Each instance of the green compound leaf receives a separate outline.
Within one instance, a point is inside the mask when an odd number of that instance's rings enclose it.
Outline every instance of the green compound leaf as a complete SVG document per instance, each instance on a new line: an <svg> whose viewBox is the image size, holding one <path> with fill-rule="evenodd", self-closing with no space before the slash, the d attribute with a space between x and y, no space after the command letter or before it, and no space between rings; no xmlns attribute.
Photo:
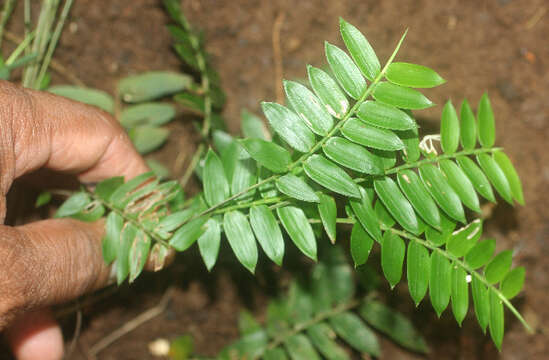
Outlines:
<svg viewBox="0 0 549 360"><path fill-rule="evenodd" d="M438 318L447 307L449 303L451 292L451 263L438 251L434 251L431 256L431 267L429 285L429 291L431 302L438 316Z"/></svg>
<svg viewBox="0 0 549 360"><path fill-rule="evenodd" d="M525 267L516 267L509 272L505 277L502 282L500 288L502 293L507 299L511 299L517 295L521 291L524 284L525 278Z"/></svg>
<svg viewBox="0 0 549 360"><path fill-rule="evenodd" d="M340 31L344 42L348 50L356 64L363 74L370 80L374 79L380 71L381 67L378 59L373 49L365 37L358 29L341 18L340 19Z"/></svg>
<svg viewBox="0 0 549 360"><path fill-rule="evenodd" d="M245 215L238 211L233 211L225 213L223 221L223 227L229 243L238 260L252 273L254 273L258 258L257 246L252 229Z"/></svg>
<svg viewBox="0 0 549 360"><path fill-rule="evenodd" d="M419 332L415 329L411 321L400 313L378 301L366 301L359 307L359 313L364 320L375 329L381 332L400 345L407 349L423 353L428 353L428 348L426 342Z"/></svg>
<svg viewBox="0 0 549 360"><path fill-rule="evenodd" d="M430 68L420 65L402 62L392 62L387 69L386 77L389 81L395 84L408 87L421 88L430 88L438 86L446 82L440 75Z"/></svg>
<svg viewBox="0 0 549 360"><path fill-rule="evenodd" d="M104 261L107 265L116 259L118 252L118 248L121 241L121 234L124 223L124 219L119 215L115 212L110 212L106 220L106 232L104 237L102 241L102 253Z"/></svg>
<svg viewBox="0 0 549 360"><path fill-rule="evenodd" d="M315 136L296 113L279 104L270 102L264 102L261 104L264 113L275 132L279 134L281 138L296 150L304 153L310 150L315 143Z"/></svg>
<svg viewBox="0 0 549 360"><path fill-rule="evenodd" d="M473 276L471 286L472 293L475 312L477 319L482 330L485 332L488 325L489 320L490 316L490 304L488 296L488 290L481 281L475 276Z"/></svg>
<svg viewBox="0 0 549 360"><path fill-rule="evenodd" d="M267 256L280 267L284 254L284 242L279 225L270 209L266 205L252 206L250 212L250 223L257 239Z"/></svg>
<svg viewBox="0 0 549 360"><path fill-rule="evenodd" d="M286 231L294 243L303 254L314 260L317 258L317 246L314 234L311 226L304 212L299 208L291 206L281 208L277 208L277 214Z"/></svg>
<svg viewBox="0 0 549 360"><path fill-rule="evenodd" d="M455 109L450 99L443 108L441 120L441 146L445 154L453 154L457 149L459 144L460 134L460 126L457 114Z"/></svg>
<svg viewBox="0 0 549 360"><path fill-rule="evenodd" d="M398 173L397 177L399 186L419 215L430 225L439 230L441 226L440 214L437 206L423 183L415 172L411 170L403 170Z"/></svg>
<svg viewBox="0 0 549 360"><path fill-rule="evenodd" d="M360 193L358 187L347 173L335 164L320 155L311 155L305 162L303 166L306 174L314 181L328 189L342 195L356 198L360 198Z"/></svg>
<svg viewBox="0 0 549 360"><path fill-rule="evenodd" d="M283 82L286 95L289 103L293 109L301 118L310 129L316 134L324 136L333 128L333 119L326 109L321 103L319 99L305 86L293 81L285 81Z"/></svg>
<svg viewBox="0 0 549 360"><path fill-rule="evenodd" d="M496 163L497 163L504 174L509 184L512 196L520 205L525 205L521 181L510 159L504 152L500 151L493 152L493 157Z"/></svg>
<svg viewBox="0 0 549 360"><path fill-rule="evenodd" d="M189 222L178 229L170 239L169 243L172 247L178 251L183 251L187 249L203 234L204 230L204 225L207 219L206 217L200 217Z"/></svg>
<svg viewBox="0 0 549 360"><path fill-rule="evenodd" d="M355 144L346 139L340 137L334 136L327 141L323 146L323 150L328 158L341 165L353 170L368 174L380 175L384 173L383 164L380 158L376 156L361 146Z"/></svg>
<svg viewBox="0 0 549 360"><path fill-rule="evenodd" d="M193 82L192 76L174 72L162 71L153 71L127 77L121 80L118 84L118 91L120 98L126 102L135 103L153 100L162 97L180 92L190 87Z"/></svg>
<svg viewBox="0 0 549 360"><path fill-rule="evenodd" d="M495 202L495 198L492 189L491 185L486 176L483 172L475 162L469 158L465 156L458 156L456 159L460 167L467 176L471 182L478 193L491 202Z"/></svg>
<svg viewBox="0 0 549 360"><path fill-rule="evenodd" d="M493 146L495 142L495 123L494 116L491 105L488 95L484 93L480 100L477 112L479 135L479 141L483 148L489 148Z"/></svg>
<svg viewBox="0 0 549 360"><path fill-rule="evenodd" d="M357 115L360 119L369 124L382 128L396 130L409 130L417 127L417 125L412 117L405 112L393 106L382 103L381 102L368 100L361 104L358 110Z"/></svg>
<svg viewBox="0 0 549 360"><path fill-rule="evenodd" d="M288 166L291 162L291 155L286 149L272 142L256 138L242 139L240 143L246 150L254 160L256 160L259 164L276 173L286 172Z"/></svg>
<svg viewBox="0 0 549 360"><path fill-rule="evenodd" d="M452 266L451 285L451 299L452 311L457 322L461 326L462 322L466 315L468 310L468 300L469 302L467 275L466 271L461 267L455 264Z"/></svg>
<svg viewBox="0 0 549 360"><path fill-rule="evenodd" d="M203 175L204 195L206 201L208 205L213 206L223 201L229 197L230 190L228 181L226 177L222 162L214 151L210 149L206 155Z"/></svg>
<svg viewBox="0 0 549 360"><path fill-rule="evenodd" d="M214 218L210 218L205 224L205 230L203 234L199 237L197 241L200 253L206 267L209 272L215 265L218 256L221 238L221 230L220 225L218 220Z"/></svg>
<svg viewBox="0 0 549 360"><path fill-rule="evenodd" d="M379 128L365 124L361 121L355 118L350 118L344 125L341 130L341 133L348 139L356 143L379 150L392 151L404 149L405 146L402 140L393 132L389 130Z"/></svg>
<svg viewBox="0 0 549 360"><path fill-rule="evenodd" d="M416 306L417 307L425 295L428 289L430 273L431 261L428 250L422 245L416 242L410 242L408 246L407 257L407 277L409 292Z"/></svg>
<svg viewBox="0 0 549 360"><path fill-rule="evenodd" d="M448 182L452 188L458 195L461 201L470 209L479 213L481 212L478 196L473 185L467 176L460 167L450 160L445 159L440 161L439 164L441 169L446 176Z"/></svg>
<svg viewBox="0 0 549 360"><path fill-rule="evenodd" d="M284 194L298 200L310 202L319 202L320 200L316 193L314 191L303 179L292 174L289 173L277 179L276 184L278 190Z"/></svg>
<svg viewBox="0 0 549 360"><path fill-rule="evenodd" d="M512 259L512 250L506 250L501 252L492 259L488 264L484 270L486 281L491 284L494 284L499 282L506 276L509 271L511 267Z"/></svg>
<svg viewBox="0 0 549 360"><path fill-rule="evenodd" d="M53 86L47 89L48 92L90 105L95 106L112 114L114 110L114 100L110 95L102 91L95 89L83 87L67 85L56 85L58 86Z"/></svg>
<svg viewBox="0 0 549 360"><path fill-rule="evenodd" d="M122 126L128 129L141 125L156 126L161 126L171 121L175 116L176 112L175 108L172 104L153 102L151 103L145 103L126 107L120 114L120 122Z"/></svg>
<svg viewBox="0 0 549 360"><path fill-rule="evenodd" d="M344 51L333 45L325 41L325 52L328 63L338 82L341 86L353 99L358 100L366 90L367 85L358 68L349 56Z"/></svg>
<svg viewBox="0 0 549 360"><path fill-rule="evenodd" d="M287 351L289 354L291 359L294 360L310 359L311 360L320 360L320 357L309 340L305 335L301 334L297 334L288 338L284 343Z"/></svg>
<svg viewBox="0 0 549 360"><path fill-rule="evenodd" d="M477 128L475 116L466 98L462 103L460 112L461 136L461 143L464 150L471 150L475 148L477 135Z"/></svg>
<svg viewBox="0 0 549 360"><path fill-rule="evenodd" d="M336 230L337 210L336 203L333 197L322 193L317 193L320 200L318 205L318 209L321 220L325 230L332 244L334 244L336 240Z"/></svg>
<svg viewBox="0 0 549 360"><path fill-rule="evenodd" d="M372 202L367 192L364 188L360 187L359 188L361 195L361 199L350 199L349 202L354 213L357 218L364 228L376 241L381 243L382 237L378 219L376 214L372 206Z"/></svg>
<svg viewBox="0 0 549 360"><path fill-rule="evenodd" d="M492 257L494 253L495 249L496 243L494 239L487 239L478 243L469 251L465 257L465 262L473 269L477 269L485 265Z"/></svg>
<svg viewBox="0 0 549 360"><path fill-rule="evenodd" d="M436 202L442 209L448 215L454 219L465 223L465 216L463 207L459 197L449 184L446 178L439 168L432 164L425 164L419 168L420 176L427 189L435 200Z"/></svg>
<svg viewBox="0 0 549 360"><path fill-rule="evenodd" d="M496 190L504 200L513 205L512 195L510 185L503 171L493 157L492 157L487 154L477 154L477 160L480 166Z"/></svg>
<svg viewBox="0 0 549 360"><path fill-rule="evenodd" d="M387 209L398 223L405 229L414 234L420 234L418 220L412 206L404 196L394 181L388 177L384 177L386 178L374 180L374 187L377 194Z"/></svg>
<svg viewBox="0 0 549 360"><path fill-rule="evenodd" d="M365 264L368 258L374 242L373 238L365 231L362 225L357 221L353 226L351 233L350 246L351 255L355 265L355 267Z"/></svg>
<svg viewBox="0 0 549 360"><path fill-rule="evenodd" d="M380 356L381 350L375 333L368 327L364 323L358 316L350 312L345 312L336 315L330 318L330 323L337 334L352 347L360 352L364 352L376 357Z"/></svg>
<svg viewBox="0 0 549 360"><path fill-rule="evenodd" d="M397 235L389 231L385 231L381 245L381 264L383 272L388 281L392 289L401 279L403 270L403 264L406 248L404 241Z"/></svg>
<svg viewBox="0 0 549 360"><path fill-rule="evenodd" d="M504 312L503 303L496 292L489 289L490 318L489 316L489 328L491 337L496 347L501 351L501 347L503 339L504 333Z"/></svg>
<svg viewBox="0 0 549 360"><path fill-rule="evenodd" d="M398 108L416 110L429 108L435 105L421 93L416 90L386 82L380 82L375 87L373 93L374 99L383 103L394 106Z"/></svg>
<svg viewBox="0 0 549 360"><path fill-rule="evenodd" d="M246 109L242 109L241 114L241 129L244 137L256 139L267 140L271 137L265 125L261 119L257 116Z"/></svg>
<svg viewBox="0 0 549 360"><path fill-rule="evenodd" d="M349 101L337 84L327 73L322 70L309 65L308 64L307 70L311 86L315 93L321 101L328 112L328 113L337 118L342 118L346 113L349 108Z"/></svg>
<svg viewBox="0 0 549 360"><path fill-rule="evenodd" d="M466 226L461 228L453 233L448 241L446 245L446 249L452 254L457 257L461 257L468 253L476 244L482 234L482 223L480 219L477 219L472 222Z"/></svg>
<svg viewBox="0 0 549 360"><path fill-rule="evenodd" d="M320 323L313 325L307 329L307 334L313 344L318 350L322 355L329 359L333 359L346 360L350 359L349 355L343 350L341 346L334 341L335 334L333 330L325 323Z"/></svg>

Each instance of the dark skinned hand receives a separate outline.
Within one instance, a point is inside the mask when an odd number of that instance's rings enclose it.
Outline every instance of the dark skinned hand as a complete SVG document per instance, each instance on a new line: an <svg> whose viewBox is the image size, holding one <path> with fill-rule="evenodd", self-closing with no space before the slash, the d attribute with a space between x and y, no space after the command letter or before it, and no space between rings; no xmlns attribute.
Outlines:
<svg viewBox="0 0 549 360"><path fill-rule="evenodd" d="M0 327L17 360L60 360L63 354L63 341L60 329L47 307L51 305L67 301L107 285L110 269L104 264L101 254L101 240L103 233L103 222L87 223L66 219L52 219L14 227L0 225ZM44 167L57 172L76 175L82 183L92 183L114 176L122 175L129 179L148 170L143 160L135 150L127 136L116 120L106 113L94 108L46 93L20 88L8 82L0 81L0 220L3 225L6 213L6 195L14 179Z"/></svg>

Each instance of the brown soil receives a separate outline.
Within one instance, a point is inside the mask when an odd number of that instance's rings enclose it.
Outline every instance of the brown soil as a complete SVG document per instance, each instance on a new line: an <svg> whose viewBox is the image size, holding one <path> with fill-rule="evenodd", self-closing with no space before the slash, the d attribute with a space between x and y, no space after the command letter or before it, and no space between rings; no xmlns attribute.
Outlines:
<svg viewBox="0 0 549 360"><path fill-rule="evenodd" d="M515 249L514 263L527 268L526 289L516 302L520 310L538 330L534 336L529 334L509 315L503 351L500 355L478 329L473 313L467 318L462 329L457 326L448 309L438 321L428 302L415 311L404 287L390 296L391 303L409 314L424 332L432 349L429 359L547 359L549 348L547 341L549 274L549 191L549 158L545 142L549 134L549 5L546 0L455 0L311 1L190 0L182 1L188 17L195 26L204 30L208 48L219 71L228 99L225 113L231 132L237 132L240 108L245 107L257 112L260 100L274 100L276 85L271 38L274 19L281 13L285 14L281 31L284 78L304 78L306 63L323 66L323 41L342 44L338 34L338 16L342 16L365 32L381 59L386 59L407 26L411 30L398 58L436 68L449 82L445 85L426 93L439 105L449 98L458 104L465 95L474 104L486 90L490 93L497 120L499 145L504 147L516 165L523 181L527 206L514 209L500 202L486 224L487 232L498 239L498 247ZM146 344L159 337L172 338L181 334L192 334L198 354L212 355L237 336L236 321L238 310L246 306L259 315L263 313L266 294L273 291L272 274L263 266L256 279L234 265L231 255L221 259L212 274L207 274L195 251L191 251L163 273L145 276L132 287L126 287L83 311L83 327L72 359L86 359L85 353L92 345L115 329L157 303L168 285L177 287L174 299L166 312L117 341L99 354L99 359L152 359ZM71 15L69 30L64 34L56 58L89 86L112 91L118 78L128 74L155 69L177 69L179 62L170 50L170 37L164 26L168 20L157 0L77 0ZM171 165L178 151L192 152L191 126L177 126L171 141L159 157ZM406 359L417 358L383 340L384 359ZM421 113L424 129L437 128L440 107ZM67 338L72 336L74 318L73 314L64 318Z"/></svg>

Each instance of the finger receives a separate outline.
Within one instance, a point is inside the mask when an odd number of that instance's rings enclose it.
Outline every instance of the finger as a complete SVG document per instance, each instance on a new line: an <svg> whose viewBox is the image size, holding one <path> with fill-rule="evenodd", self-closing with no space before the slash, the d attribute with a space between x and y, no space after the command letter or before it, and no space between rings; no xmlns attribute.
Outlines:
<svg viewBox="0 0 549 360"><path fill-rule="evenodd" d="M63 339L60 327L55 320L49 309L43 309L25 313L16 320L5 333L8 344L17 360L61 360L63 356Z"/></svg>
<svg viewBox="0 0 549 360"><path fill-rule="evenodd" d="M107 283L109 276L109 268L103 261L101 254L101 239L104 225L101 221L91 224L69 219L55 219L37 222L18 227L0 226L0 256L3 260L0 276L0 329L8 324L20 313L29 309L38 308L66 301L103 286Z"/></svg>
<svg viewBox="0 0 549 360"><path fill-rule="evenodd" d="M109 177L120 175L130 178L148 170L143 160L136 151L128 137L117 121L107 113L96 108L48 93L24 89L5 81L0 81L0 123L2 130L0 134L0 142L3 146L0 155L0 165L3 171L11 174L9 181L0 178L0 184L5 184L17 177L42 167L47 167L53 170L77 174L83 182L97 181Z"/></svg>

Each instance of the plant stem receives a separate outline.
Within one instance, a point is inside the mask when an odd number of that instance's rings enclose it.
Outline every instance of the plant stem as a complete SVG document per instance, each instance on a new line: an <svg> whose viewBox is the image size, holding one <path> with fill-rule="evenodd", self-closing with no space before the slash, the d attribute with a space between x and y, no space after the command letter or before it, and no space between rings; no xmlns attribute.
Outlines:
<svg viewBox="0 0 549 360"><path fill-rule="evenodd" d="M185 188L193 173L200 160L205 149L205 147L204 143L201 143L196 150L191 159L191 161L185 172L181 178L179 182L182 188Z"/></svg>
<svg viewBox="0 0 549 360"><path fill-rule="evenodd" d="M264 205L274 203L278 203L284 201L287 197L282 196L278 196L276 197L261 199L251 202L242 204L238 204L231 206L226 207L222 209L219 209L211 213L214 215L219 214L221 214L227 212L244 208L248 208L253 206Z"/></svg>
<svg viewBox="0 0 549 360"><path fill-rule="evenodd" d="M0 50L2 44L3 36L5 27L10 17L14 7L16 0L6 0L3 8L2 15L0 21Z"/></svg>

